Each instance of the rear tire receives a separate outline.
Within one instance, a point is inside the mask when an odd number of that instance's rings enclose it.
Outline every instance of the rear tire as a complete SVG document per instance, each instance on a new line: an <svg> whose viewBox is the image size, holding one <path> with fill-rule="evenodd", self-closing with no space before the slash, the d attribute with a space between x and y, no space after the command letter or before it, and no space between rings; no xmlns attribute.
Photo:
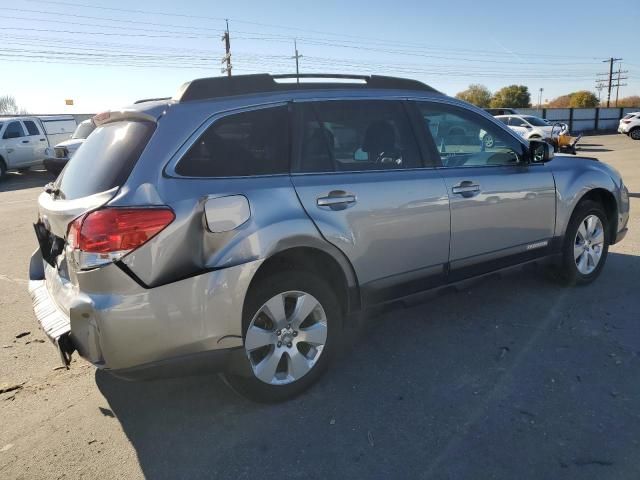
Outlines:
<svg viewBox="0 0 640 480"><path fill-rule="evenodd" d="M1 157L0 159L0 179L5 177L6 173L7 173L7 169L3 159Z"/></svg>
<svg viewBox="0 0 640 480"><path fill-rule="evenodd" d="M601 204L590 200L586 200L578 204L568 225L562 249L562 256L559 271L560 278L566 285L585 285L590 283L598 277L606 261L610 239L609 226L606 214Z"/></svg>
<svg viewBox="0 0 640 480"><path fill-rule="evenodd" d="M319 379L326 369L338 346L342 328L342 315L339 303L329 284L319 277L308 272L291 270L280 272L258 280L250 289L245 302L243 317L244 354L235 360L243 365L233 365L224 375L231 387L242 395L256 402L267 403L279 402L295 397L307 389Z"/></svg>

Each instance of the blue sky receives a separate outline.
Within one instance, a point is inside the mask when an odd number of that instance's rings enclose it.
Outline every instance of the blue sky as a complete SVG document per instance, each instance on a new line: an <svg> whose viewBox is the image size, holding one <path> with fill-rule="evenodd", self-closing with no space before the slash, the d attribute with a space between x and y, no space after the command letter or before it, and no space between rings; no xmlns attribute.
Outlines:
<svg viewBox="0 0 640 480"><path fill-rule="evenodd" d="M128 104L137 99L172 95L183 82L199 77L219 75L223 44L220 39L226 17L230 22L234 73L293 73L293 39L297 37L301 60L301 72L374 73L417 78L452 96L472 83L481 83L493 90L512 83L527 84L536 103L539 89L544 87L543 100L579 89L595 90L596 73L605 72L609 66L601 61L612 56L623 58L622 69L628 71L628 86L621 88L621 96L640 95L640 53L636 37L640 23L640 1L627 1L564 0L555 2L489 1L325 1L320 2L288 1L273 2L236 0L232 2L185 0L181 3L158 0L92 2L88 0L25 0L20 2L0 0L3 14L0 18L0 94L14 95L20 105L35 113L95 112ZM66 98L74 99L74 107L63 105Z"/></svg>

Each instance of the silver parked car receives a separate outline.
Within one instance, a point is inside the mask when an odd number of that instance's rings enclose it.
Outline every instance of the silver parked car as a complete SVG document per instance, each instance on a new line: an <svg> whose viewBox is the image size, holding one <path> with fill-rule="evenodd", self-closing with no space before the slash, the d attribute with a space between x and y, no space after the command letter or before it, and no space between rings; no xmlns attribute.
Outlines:
<svg viewBox="0 0 640 480"><path fill-rule="evenodd" d="M221 370L233 387L251 398L274 402L300 393L318 379L337 349L345 323L359 310L525 262L554 259L561 276L571 285L592 282L604 266L609 245L621 240L627 231L629 195L618 172L594 159L556 156L545 142L527 142L488 114L413 80L384 77L352 77L352 84L320 77L318 83L290 83L291 76L252 75L195 80L183 86L173 99L139 103L127 109L96 115L96 128L62 173L39 197L39 216L35 227L40 246L31 259L29 288L38 320L67 365L74 350L97 367L129 379L203 370ZM478 139L481 129L494 137L491 149Z"/></svg>

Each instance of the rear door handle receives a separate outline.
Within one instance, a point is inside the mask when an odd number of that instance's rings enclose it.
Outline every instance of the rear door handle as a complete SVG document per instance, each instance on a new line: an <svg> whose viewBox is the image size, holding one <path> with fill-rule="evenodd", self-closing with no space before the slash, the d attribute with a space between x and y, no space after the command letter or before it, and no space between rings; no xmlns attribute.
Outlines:
<svg viewBox="0 0 640 480"><path fill-rule="evenodd" d="M45 138L42 138L38 139L42 142L47 140Z"/></svg>
<svg viewBox="0 0 640 480"><path fill-rule="evenodd" d="M317 207L327 207L333 210L339 210L347 208L351 205L356 204L356 195L340 190L332 191L326 196L317 198Z"/></svg>
<svg viewBox="0 0 640 480"><path fill-rule="evenodd" d="M476 184L471 181L464 181L459 184L453 187L452 188L452 193L456 194L460 194L466 197L472 196L480 192L480 185Z"/></svg>

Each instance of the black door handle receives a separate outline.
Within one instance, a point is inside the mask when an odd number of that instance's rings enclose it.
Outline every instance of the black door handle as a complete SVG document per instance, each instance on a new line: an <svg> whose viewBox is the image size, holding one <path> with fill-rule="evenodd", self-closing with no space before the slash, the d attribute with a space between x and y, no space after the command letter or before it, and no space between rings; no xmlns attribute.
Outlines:
<svg viewBox="0 0 640 480"><path fill-rule="evenodd" d="M24 141L20 142L24 144L29 143L29 140L23 140Z"/></svg>

